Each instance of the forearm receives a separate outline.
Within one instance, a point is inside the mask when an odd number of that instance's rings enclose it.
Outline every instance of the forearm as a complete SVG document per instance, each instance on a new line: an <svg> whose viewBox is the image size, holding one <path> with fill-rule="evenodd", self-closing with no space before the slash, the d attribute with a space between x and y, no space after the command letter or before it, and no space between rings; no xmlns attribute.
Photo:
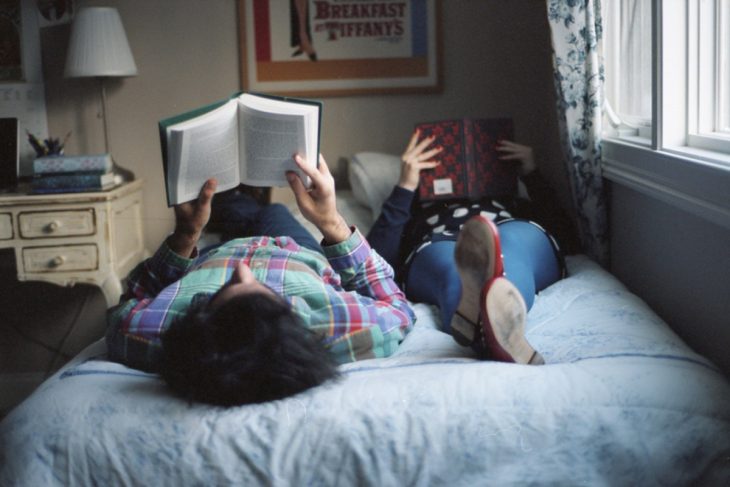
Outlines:
<svg viewBox="0 0 730 487"><path fill-rule="evenodd" d="M333 245L347 240L352 233L352 229L347 223L341 215L338 212L331 220L317 225L318 228L323 236L325 245Z"/></svg>
<svg viewBox="0 0 730 487"><path fill-rule="evenodd" d="M563 252L567 254L573 254L580 250L574 223L559 201L556 193L540 173L536 170L527 175L522 177L529 195L529 202L524 202L528 207L526 217L537 222L556 238Z"/></svg>
<svg viewBox="0 0 730 487"><path fill-rule="evenodd" d="M546 203L550 205L557 199L555 193L539 170L534 170L527 174L520 177L524 183L531 201L532 201L538 204Z"/></svg>
<svg viewBox="0 0 730 487"><path fill-rule="evenodd" d="M395 283L393 269L377 252L372 249L359 230L355 229L347 240L335 245L324 246L323 250L331 265L340 277L342 287L347 290L356 291L361 295L380 301L390 302L396 300L406 300L401 291Z"/></svg>
<svg viewBox="0 0 730 487"><path fill-rule="evenodd" d="M382 207L381 212L367 236L368 243L393 267L399 267L398 259L404 229L411 217L410 207L416 192L396 186Z"/></svg>
<svg viewBox="0 0 730 487"><path fill-rule="evenodd" d="M176 229L171 235L169 235L166 241L168 247L174 252L180 256L186 258L193 257L197 252L197 244L201 234L200 232L186 233L180 231Z"/></svg>
<svg viewBox="0 0 730 487"><path fill-rule="evenodd" d="M179 309L173 308L174 293L161 293L182 278L192 263L191 259L184 258L175 252L164 242L153 256L140 263L129 275L126 291L118 305L109 309L107 313L107 341L111 359L123 361L145 369L149 355L158 346L160 334L179 313Z"/></svg>
<svg viewBox="0 0 730 487"><path fill-rule="evenodd" d="M166 240L152 256L136 266L129 275L126 290L120 301L134 299L139 300L154 297L165 287L177 281L185 274L193 260L183 256L171 248Z"/></svg>

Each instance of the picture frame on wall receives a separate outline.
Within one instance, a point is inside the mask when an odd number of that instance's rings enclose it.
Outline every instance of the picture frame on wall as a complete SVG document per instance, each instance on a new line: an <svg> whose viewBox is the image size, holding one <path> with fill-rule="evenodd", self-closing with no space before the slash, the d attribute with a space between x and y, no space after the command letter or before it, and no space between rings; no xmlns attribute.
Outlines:
<svg viewBox="0 0 730 487"><path fill-rule="evenodd" d="M239 18L241 82L244 91L311 97L401 93L432 93L441 91L440 52L440 0L239 0Z"/></svg>

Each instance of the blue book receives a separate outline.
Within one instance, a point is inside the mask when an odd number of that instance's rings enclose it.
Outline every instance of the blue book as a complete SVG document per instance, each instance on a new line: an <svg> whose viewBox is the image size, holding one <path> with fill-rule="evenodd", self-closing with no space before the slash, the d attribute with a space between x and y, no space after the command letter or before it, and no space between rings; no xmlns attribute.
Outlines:
<svg viewBox="0 0 730 487"><path fill-rule="evenodd" d="M83 155L55 155L36 158L33 163L33 170L34 174L59 174L82 173L104 173L111 172L113 164L110 154Z"/></svg>
<svg viewBox="0 0 730 487"><path fill-rule="evenodd" d="M59 174L36 176L31 180L31 189L37 193L64 192L89 191L109 189L115 185L115 174L110 172L102 174L87 173Z"/></svg>

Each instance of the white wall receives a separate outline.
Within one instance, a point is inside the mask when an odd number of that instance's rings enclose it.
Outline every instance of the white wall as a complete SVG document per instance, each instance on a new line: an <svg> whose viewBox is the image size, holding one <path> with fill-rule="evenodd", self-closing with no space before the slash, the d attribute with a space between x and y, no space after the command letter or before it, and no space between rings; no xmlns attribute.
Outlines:
<svg viewBox="0 0 730 487"><path fill-rule="evenodd" d="M561 191L566 206L570 201L567 183L562 167L554 110L549 36L544 3L533 0L461 0L442 2L443 60L444 90L442 94L368 96L325 98L321 152L332 166L339 166L342 160L360 150L376 150L400 154L416 121L462 116L514 116L518 140L533 146L546 161L548 176ZM153 251L172 228L172 211L165 206L157 120L227 96L240 89L238 49L237 4L236 0L133 0L78 1L76 6L107 5L119 8L140 75L108 84L108 113L114 158L145 180L145 226L147 247ZM69 27L50 27L42 31L49 125L52 133L74 132L67 149L68 153L103 151L103 135L100 121L95 118L98 107L98 92L92 79L63 79L62 74Z"/></svg>

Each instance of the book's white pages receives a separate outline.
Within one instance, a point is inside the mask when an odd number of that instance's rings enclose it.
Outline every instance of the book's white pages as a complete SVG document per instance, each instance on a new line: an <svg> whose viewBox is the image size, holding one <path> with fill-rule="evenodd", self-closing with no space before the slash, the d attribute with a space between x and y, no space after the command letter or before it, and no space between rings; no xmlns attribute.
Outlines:
<svg viewBox="0 0 730 487"><path fill-rule="evenodd" d="M239 153L241 160L241 181L246 184L257 186L287 186L286 171L297 171L307 187L310 183L309 178L299 170L293 160L294 154L300 154L308 164L316 167L318 159L319 106L244 94L239 97Z"/></svg>
<svg viewBox="0 0 730 487"><path fill-rule="evenodd" d="M179 165L171 164L168 168L168 187L171 191L171 203L175 204L196 199L207 178L216 178L218 182L217 193L236 187L240 182L239 178L237 126L237 103L230 102L199 117L173 125L168 128L168 161L179 161Z"/></svg>
<svg viewBox="0 0 730 487"><path fill-rule="evenodd" d="M296 171L307 187L312 183L294 162L293 155L300 154L313 168L318 164L320 114L321 104L304 100L277 98L260 95L242 94L207 112L205 107L176 117L188 119L166 126L167 120L160 121L165 147L165 166L169 205L173 205L196 199L206 179L215 178L218 182L217 193L234 188L241 183L253 186L287 186L286 171Z"/></svg>

